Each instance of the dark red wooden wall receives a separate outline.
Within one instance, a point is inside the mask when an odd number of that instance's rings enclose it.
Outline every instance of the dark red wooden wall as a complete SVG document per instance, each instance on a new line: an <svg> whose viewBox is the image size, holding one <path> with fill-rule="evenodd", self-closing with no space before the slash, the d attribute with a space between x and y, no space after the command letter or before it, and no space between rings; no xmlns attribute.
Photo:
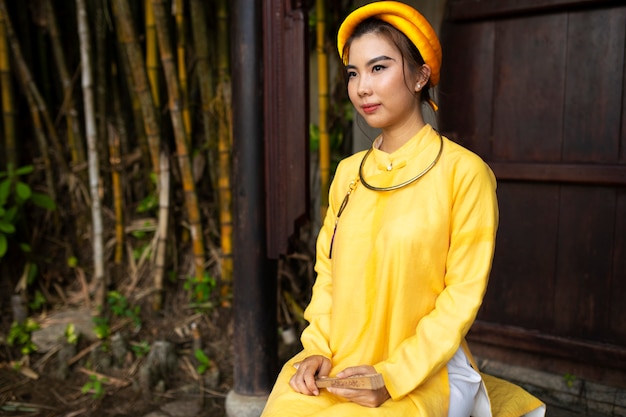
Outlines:
<svg viewBox="0 0 626 417"><path fill-rule="evenodd" d="M491 281L479 319L470 334L470 342L483 354L518 363L626 384L626 8L624 1L544 0L450 0L441 36L444 53L442 79L439 92L441 128L448 136L480 154L490 165L497 176L501 219Z"/></svg>

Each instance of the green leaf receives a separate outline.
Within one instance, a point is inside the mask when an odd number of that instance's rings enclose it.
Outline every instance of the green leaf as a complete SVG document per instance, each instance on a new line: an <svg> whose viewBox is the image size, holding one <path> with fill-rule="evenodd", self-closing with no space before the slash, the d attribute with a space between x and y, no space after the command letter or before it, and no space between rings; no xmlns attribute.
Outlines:
<svg viewBox="0 0 626 417"><path fill-rule="evenodd" d="M11 186L11 181L10 179L6 179L1 182L0 183L0 206L1 206L5 204L10 192Z"/></svg>
<svg viewBox="0 0 626 417"><path fill-rule="evenodd" d="M37 206L51 211L56 209L56 205L54 201L48 195L40 193L33 192L31 196L31 201Z"/></svg>
<svg viewBox="0 0 626 417"><path fill-rule="evenodd" d="M67 265L71 268L76 268L76 267L78 264L78 259L74 256L72 256L67 259Z"/></svg>
<svg viewBox="0 0 626 417"><path fill-rule="evenodd" d="M18 212L18 208L17 206L13 206L11 207L5 211L4 218L4 220L11 222L16 218Z"/></svg>
<svg viewBox="0 0 626 417"><path fill-rule="evenodd" d="M210 361L208 357L203 350L199 349L195 349L197 350L194 350L194 355L196 358L201 364L208 365Z"/></svg>
<svg viewBox="0 0 626 417"><path fill-rule="evenodd" d="M34 166L32 165L28 165L21 167L16 170L15 169L14 175L18 176L20 175L24 175L32 173L34 170Z"/></svg>
<svg viewBox="0 0 626 417"><path fill-rule="evenodd" d="M38 268L37 264L30 262L28 264L29 268L28 269L27 281L28 285L32 285L33 284L38 273Z"/></svg>
<svg viewBox="0 0 626 417"><path fill-rule="evenodd" d="M15 226L11 223L0 219L0 232L3 232L7 234L11 234L15 232Z"/></svg>
<svg viewBox="0 0 626 417"><path fill-rule="evenodd" d="M31 253L32 251L32 249L30 245L26 243L20 243L20 249L25 253Z"/></svg>
<svg viewBox="0 0 626 417"><path fill-rule="evenodd" d="M16 185L16 193L21 200L25 201L29 199L33 193L29 185L23 182L19 181L18 181Z"/></svg>
<svg viewBox="0 0 626 417"><path fill-rule="evenodd" d="M8 243L5 235L1 233L0 234L0 258L2 258L6 253L8 249Z"/></svg>

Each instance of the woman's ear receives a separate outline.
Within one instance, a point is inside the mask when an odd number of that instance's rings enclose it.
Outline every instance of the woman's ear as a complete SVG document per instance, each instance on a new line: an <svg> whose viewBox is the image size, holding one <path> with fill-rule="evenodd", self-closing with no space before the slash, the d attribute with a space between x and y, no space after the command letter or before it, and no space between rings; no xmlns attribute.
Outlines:
<svg viewBox="0 0 626 417"><path fill-rule="evenodd" d="M426 64L424 64L418 69L417 74L417 79L415 85L415 91L418 92L425 86L426 86L429 81L431 73L431 67Z"/></svg>

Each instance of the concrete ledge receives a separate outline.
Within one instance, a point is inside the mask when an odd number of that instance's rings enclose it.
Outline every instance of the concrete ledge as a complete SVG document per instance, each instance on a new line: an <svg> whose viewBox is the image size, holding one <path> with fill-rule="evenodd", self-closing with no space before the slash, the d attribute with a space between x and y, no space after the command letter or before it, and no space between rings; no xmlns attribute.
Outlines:
<svg viewBox="0 0 626 417"><path fill-rule="evenodd" d="M269 396L255 396L239 394L231 390L227 395L225 402L226 414L229 417L260 417Z"/></svg>
<svg viewBox="0 0 626 417"><path fill-rule="evenodd" d="M550 405L562 407L588 415L590 411L595 416L626 416L626 391L617 387L609 386L594 382L585 380L569 374L559 375L532 369L505 364L500 362L483 358L476 358L481 371L486 373L518 384L546 403L550 410Z"/></svg>

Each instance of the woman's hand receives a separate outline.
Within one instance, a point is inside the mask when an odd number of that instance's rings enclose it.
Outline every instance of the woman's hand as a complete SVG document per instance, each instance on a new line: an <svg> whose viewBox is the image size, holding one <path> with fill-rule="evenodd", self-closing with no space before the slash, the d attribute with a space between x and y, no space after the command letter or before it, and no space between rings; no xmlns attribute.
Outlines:
<svg viewBox="0 0 626 417"><path fill-rule="evenodd" d="M389 399L390 395L386 387L384 386L376 390L351 389L345 388L327 388L329 392L345 398L350 401L366 407L374 408L379 406ZM377 373L374 367L367 365L363 365L361 366L349 367L337 374L337 377L342 378L359 375L363 375Z"/></svg>
<svg viewBox="0 0 626 417"><path fill-rule="evenodd" d="M290 380L289 384L295 391L307 395L319 395L319 390L314 382L317 377L327 377L332 367L330 359L320 355L314 355L306 358L302 361L296 364L297 370Z"/></svg>

